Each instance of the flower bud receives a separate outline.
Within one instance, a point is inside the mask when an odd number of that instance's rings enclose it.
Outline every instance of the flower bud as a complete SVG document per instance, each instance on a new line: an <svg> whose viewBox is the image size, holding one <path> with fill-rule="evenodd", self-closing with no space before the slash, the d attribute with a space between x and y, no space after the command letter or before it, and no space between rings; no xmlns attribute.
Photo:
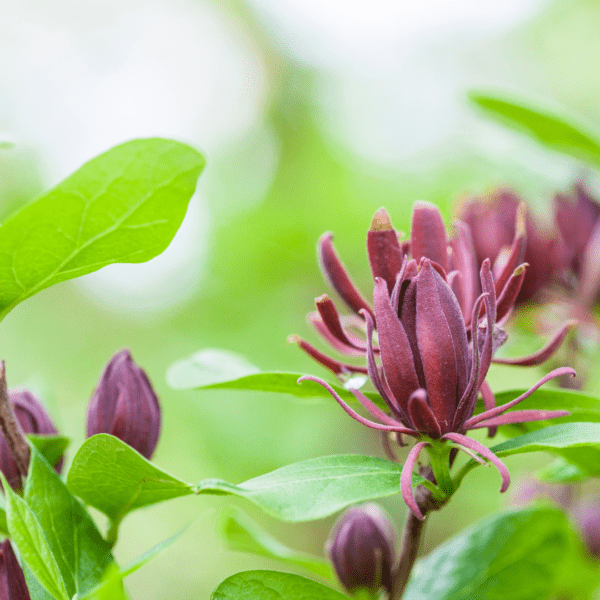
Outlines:
<svg viewBox="0 0 600 600"><path fill-rule="evenodd" d="M16 558L9 540L5 540L0 546L0 600L30 600L30 595L27 588L23 572Z"/></svg>
<svg viewBox="0 0 600 600"><path fill-rule="evenodd" d="M18 422L24 434L31 434L52 435L58 433L41 402L28 390L10 390L9 399ZM22 484L18 466L4 437L0 433L0 469L13 489L19 490ZM59 473L62 465L62 458L55 467Z"/></svg>
<svg viewBox="0 0 600 600"><path fill-rule="evenodd" d="M375 593L382 587L391 593L395 558L395 533L390 518L380 507L374 504L369 504L358 507L353 507L343 513L334 526L326 547L338 577L343 586L352 594L361 589L366 589Z"/></svg>
<svg viewBox="0 0 600 600"><path fill-rule="evenodd" d="M100 433L108 433L120 439L149 459L155 450L160 431L161 415L158 400L145 373L133 360L129 351L125 349L114 355L107 365L89 404L87 419L87 437Z"/></svg>

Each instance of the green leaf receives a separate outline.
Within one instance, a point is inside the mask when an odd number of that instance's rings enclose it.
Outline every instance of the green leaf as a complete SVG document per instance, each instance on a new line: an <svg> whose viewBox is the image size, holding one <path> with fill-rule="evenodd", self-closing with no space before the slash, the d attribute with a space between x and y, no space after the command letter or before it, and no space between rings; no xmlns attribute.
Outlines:
<svg viewBox="0 0 600 600"><path fill-rule="evenodd" d="M198 483L198 493L219 494L232 494L249 500L271 515L286 521L297 522L318 519L332 514L348 506L365 500L388 496L399 492L402 466L380 458L356 455L339 455L311 459L283 467L238 485L234 485L224 481L211 479Z"/></svg>
<svg viewBox="0 0 600 600"><path fill-rule="evenodd" d="M529 452L548 451L562 456L571 462L581 467L589 474L593 476L600 476L600 423L594 423L582 422L580 423L567 423L546 427L508 440L491 448L494 453L500 457Z"/></svg>
<svg viewBox="0 0 600 600"><path fill-rule="evenodd" d="M69 600L66 585L43 528L26 501L13 492L2 473L0 472L3 487L7 503L7 519L11 540L18 550L21 557L39 582L56 600Z"/></svg>
<svg viewBox="0 0 600 600"><path fill-rule="evenodd" d="M546 421L522 423L514 425L502 426L502 430L507 433L531 431L545 427L549 425L571 422L591 422L600 423L600 398L578 391L555 389L540 389L535 392L522 403L510 409L507 413L517 410L525 409L548 410L569 410L571 415ZM522 395L526 390L520 389L496 393L496 403L500 406ZM484 410L483 404L479 403L476 410L477 415Z"/></svg>
<svg viewBox="0 0 600 600"><path fill-rule="evenodd" d="M181 224L205 161L201 155L187 145L164 139L141 139L122 144L91 160L52 190L46 193L3 223L0 241L0 320L20 302L51 285L86 274L116 262L136 263L147 261L165 250Z"/></svg>
<svg viewBox="0 0 600 600"><path fill-rule="evenodd" d="M24 498L44 532L48 543L60 571L70 597L76 593L81 596L98 585L106 569L114 562L108 545L102 538L92 519L77 499L73 497L55 471L36 449L32 448L31 462L25 488Z"/></svg>
<svg viewBox="0 0 600 600"><path fill-rule="evenodd" d="M570 484L581 483L589 479L589 475L587 471L581 467L572 463L561 457L559 457L549 465L537 472L537 478L546 483L559 484Z"/></svg>
<svg viewBox="0 0 600 600"><path fill-rule="evenodd" d="M53 436L29 434L26 437L36 448L40 453L48 462L51 466L55 466L63 455L70 442L69 438L62 436Z"/></svg>
<svg viewBox="0 0 600 600"><path fill-rule="evenodd" d="M8 536L8 527L6 517L6 504L5 497L0 494L0 535Z"/></svg>
<svg viewBox="0 0 600 600"><path fill-rule="evenodd" d="M349 598L335 590L298 575L274 571L247 571L233 575L222 582L214 591L211 596L211 600L343 600Z"/></svg>
<svg viewBox="0 0 600 600"><path fill-rule="evenodd" d="M534 106L523 100L512 100L498 95L472 91L468 96L487 116L523 133L551 149L589 162L597 167L600 166L600 142L597 134L585 132L585 128L575 124L568 116L561 116Z"/></svg>
<svg viewBox="0 0 600 600"><path fill-rule="evenodd" d="M230 550L249 553L274 559L302 568L326 579L333 579L333 572L329 563L322 558L299 552L286 546L274 538L264 530L245 513L241 510L232 508L223 514L221 525L221 532Z"/></svg>
<svg viewBox="0 0 600 600"><path fill-rule="evenodd" d="M240 355L221 350L206 349L173 364L167 371L167 381L173 389L191 389L253 391L281 393L304 399L323 398L329 400L333 400L328 391L320 385L312 381L305 381L298 385L298 380L304 374L280 372L262 372ZM346 402L357 403L353 395L338 384L329 383ZM367 396L379 406L385 408L383 401L377 393L366 392Z"/></svg>
<svg viewBox="0 0 600 600"><path fill-rule="evenodd" d="M159 469L132 448L117 438L107 434L98 434L87 439L76 454L67 478L67 486L71 493L79 497L86 503L96 508L117 523L129 512L138 508L193 493L193 486L178 479Z"/></svg>
<svg viewBox="0 0 600 600"><path fill-rule="evenodd" d="M571 533L565 516L558 509L547 507L536 507L496 515L474 526L445 543L416 565L404 597L408 600L543 600L549 597L561 572L561 567L571 547Z"/></svg>

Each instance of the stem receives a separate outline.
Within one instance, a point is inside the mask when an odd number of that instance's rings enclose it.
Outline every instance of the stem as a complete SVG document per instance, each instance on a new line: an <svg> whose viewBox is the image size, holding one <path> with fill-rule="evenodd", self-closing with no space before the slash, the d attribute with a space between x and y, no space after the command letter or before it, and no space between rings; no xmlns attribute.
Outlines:
<svg viewBox="0 0 600 600"><path fill-rule="evenodd" d="M402 543L402 551L398 568L395 578L391 600L397 600L401 599L405 590L411 572L417 557L422 537L424 531L425 521L420 520L409 510L405 525Z"/></svg>
<svg viewBox="0 0 600 600"><path fill-rule="evenodd" d="M455 489L450 473L450 455L451 447L447 444L433 444L426 447L430 459L431 467L438 486L444 493L446 497L450 497Z"/></svg>
<svg viewBox="0 0 600 600"><path fill-rule="evenodd" d="M121 521L121 517L116 519L111 519L109 525L106 537L106 541L109 545L109 549L112 549L116 543L118 536L118 531Z"/></svg>
<svg viewBox="0 0 600 600"><path fill-rule="evenodd" d="M27 477L30 455L30 449L27 441L18 423L9 399L5 371L5 365L4 361L0 361L0 430L6 441L10 449L22 478Z"/></svg>

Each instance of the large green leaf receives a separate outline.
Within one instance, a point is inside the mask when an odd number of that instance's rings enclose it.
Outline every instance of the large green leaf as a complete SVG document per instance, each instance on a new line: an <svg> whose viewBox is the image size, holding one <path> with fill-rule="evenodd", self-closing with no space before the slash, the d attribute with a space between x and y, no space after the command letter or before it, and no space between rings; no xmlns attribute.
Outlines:
<svg viewBox="0 0 600 600"><path fill-rule="evenodd" d="M79 497L86 503L105 513L111 520L118 522L129 512L138 508L193 493L193 486L178 479L159 469L132 448L117 438L107 434L98 434L87 439L76 454L67 478L67 486L71 493Z"/></svg>
<svg viewBox="0 0 600 600"><path fill-rule="evenodd" d="M46 533L26 501L13 492L0 471L0 475L7 503L7 522L12 543L16 546L22 559L44 589L56 600L69 600L70 596L67 591L67 586L48 541L46 537Z"/></svg>
<svg viewBox="0 0 600 600"><path fill-rule="evenodd" d="M234 551L250 553L274 559L306 570L325 579L333 579L333 572L329 563L322 558L306 554L290 548L277 540L264 530L246 514L238 509L229 509L223 516L221 524L221 531L229 549Z"/></svg>
<svg viewBox="0 0 600 600"><path fill-rule="evenodd" d="M417 564L404 597L408 600L541 600L549 597L555 586L572 543L568 522L562 512L554 508L544 507L527 509L495 515L451 539Z"/></svg>
<svg viewBox="0 0 600 600"><path fill-rule="evenodd" d="M122 144L93 159L65 180L3 223L0 243L0 319L17 304L41 290L56 283L86 274L116 262L134 263L147 261L165 250L180 226L204 164L204 157L187 145L164 139L141 139Z"/></svg>
<svg viewBox="0 0 600 600"><path fill-rule="evenodd" d="M42 529L60 571L70 597L76 593L80 596L97 586L107 568L114 563L108 544L104 541L89 515L77 499L70 494L65 485L50 465L34 448L32 454L28 477L25 488L24 499Z"/></svg>
<svg viewBox="0 0 600 600"><path fill-rule="evenodd" d="M248 499L268 513L283 520L295 522L318 519L332 514L350 505L367 500L391 495L400 492L400 478L402 466L380 458L356 455L338 455L311 459L283 467L269 473L236 485L220 480L209 479L198 483L198 493L221 494L231 494Z"/></svg>
<svg viewBox="0 0 600 600"><path fill-rule="evenodd" d="M28 434L26 437L36 448L41 455L47 460L50 465L55 466L63 455L70 442L70 439L66 437L57 435L55 436L46 435Z"/></svg>
<svg viewBox="0 0 600 600"><path fill-rule="evenodd" d="M524 100L512 100L500 95L472 91L469 95L470 99L490 117L510 127L526 134L549 148L587 161L596 166L600 166L600 139L597 134L586 132L584 128L573 123L569 117L560 116L536 107Z"/></svg>
<svg viewBox="0 0 600 600"><path fill-rule="evenodd" d="M247 571L233 575L222 582L214 591L211 596L211 600L347 600L348 597L335 590L298 575L274 571Z"/></svg>

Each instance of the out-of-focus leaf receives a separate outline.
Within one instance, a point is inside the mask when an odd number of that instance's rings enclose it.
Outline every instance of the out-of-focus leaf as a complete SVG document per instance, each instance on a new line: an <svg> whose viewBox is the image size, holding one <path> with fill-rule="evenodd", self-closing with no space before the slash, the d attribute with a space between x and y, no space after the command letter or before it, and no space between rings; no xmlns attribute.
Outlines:
<svg viewBox="0 0 600 600"><path fill-rule="evenodd" d="M165 250L181 224L205 161L199 153L185 144L163 139L141 139L122 144L91 160L52 190L46 193L3 223L0 243L0 318L4 317L18 303L53 284L86 274L116 262L135 263L147 261Z"/></svg>
<svg viewBox="0 0 600 600"><path fill-rule="evenodd" d="M231 509L224 513L221 523L221 531L229 549L234 551L250 553L275 559L304 569L326 579L333 579L333 572L329 563L322 558L299 552L284 545L265 531L245 513L238 509Z"/></svg>
<svg viewBox="0 0 600 600"><path fill-rule="evenodd" d="M585 160L598 167L600 166L600 141L598 135L586 132L583 127L576 125L567 117L560 116L536 107L523 100L511 100L500 95L471 91L469 95L470 100L483 110L486 115L510 127L526 134L542 144L556 151Z"/></svg>
<svg viewBox="0 0 600 600"><path fill-rule="evenodd" d="M70 442L69 438L62 436L52 436L28 434L27 437L29 441L33 444L40 453L48 462L53 467L59 460L68 446Z"/></svg>
<svg viewBox="0 0 600 600"><path fill-rule="evenodd" d="M312 398L321 398L333 400L329 392L320 385L310 380L298 384L298 379L304 374L280 372L260 372L258 368L249 363L240 355L220 350L208 349L199 352L188 358L176 362L167 370L167 382L175 389L189 389L255 391L281 393L305 399ZM356 403L356 398L339 384L330 384L345 401ZM377 393L366 392L367 396L382 408L386 405Z"/></svg>
<svg viewBox="0 0 600 600"><path fill-rule="evenodd" d="M581 483L587 480L590 476L586 470L579 466L572 463L561 457L559 457L549 465L537 472L537 478L544 482L554 484L568 484Z"/></svg>
<svg viewBox="0 0 600 600"><path fill-rule="evenodd" d="M40 525L61 573L70 598L76 593L81 596L97 586L104 571L114 562L108 544L104 541L90 516L77 499L70 494L65 485L54 470L34 447L32 453L29 471L25 487L24 499ZM114 596L115 600L119 599L123 596Z"/></svg>
<svg viewBox="0 0 600 600"><path fill-rule="evenodd" d="M478 524L448 541L418 563L404 596L406 600L536 600L542 600L550 597L571 544L569 526L564 514L553 507L532 508L496 515Z"/></svg>
<svg viewBox="0 0 600 600"><path fill-rule="evenodd" d="M248 499L268 513L283 520L295 522L314 520L330 515L348 506L365 500L388 496L399 492L402 466L380 458L355 455L338 455L311 459L283 467L269 473L236 485L221 480L209 479L198 483L198 494L231 494Z"/></svg>
<svg viewBox="0 0 600 600"><path fill-rule="evenodd" d="M70 600L66 585L54 555L40 523L26 501L13 492L3 475L0 473L1 478L7 503L7 519L11 540L16 547L22 559L42 586L57 600Z"/></svg>
<svg viewBox="0 0 600 600"><path fill-rule="evenodd" d="M272 571L247 571L233 575L222 582L214 591L211 596L211 600L330 600L345 600L349 597L321 584L294 574Z"/></svg>
<svg viewBox="0 0 600 600"><path fill-rule="evenodd" d="M115 437L107 434L98 434L87 439L76 454L67 478L67 486L71 493L79 497L86 503L96 508L108 516L113 521L118 522L129 512L138 508L193 493L193 487L161 470L128 445Z"/></svg>

